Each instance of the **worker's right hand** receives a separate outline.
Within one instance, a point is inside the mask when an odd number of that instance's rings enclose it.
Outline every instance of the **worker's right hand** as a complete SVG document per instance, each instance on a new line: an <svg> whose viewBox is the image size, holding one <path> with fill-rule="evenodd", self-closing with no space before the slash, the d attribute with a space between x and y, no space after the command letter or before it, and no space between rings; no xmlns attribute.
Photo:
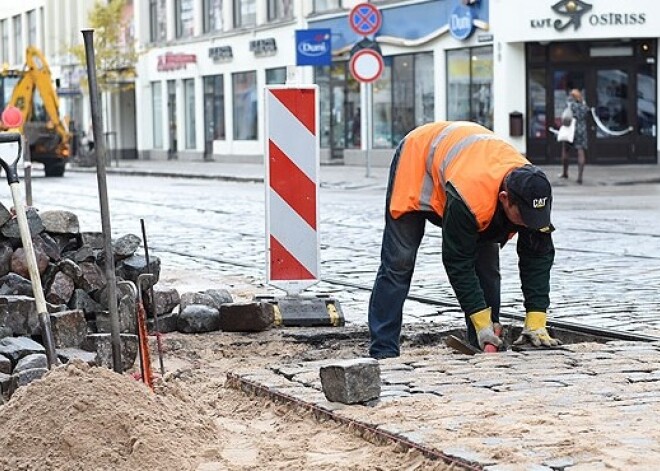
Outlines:
<svg viewBox="0 0 660 471"><path fill-rule="evenodd" d="M502 344L502 340L495 334L493 323L491 317L491 308L487 308L470 315L470 319L475 328L479 347L483 350L486 344L490 344L498 347Z"/></svg>

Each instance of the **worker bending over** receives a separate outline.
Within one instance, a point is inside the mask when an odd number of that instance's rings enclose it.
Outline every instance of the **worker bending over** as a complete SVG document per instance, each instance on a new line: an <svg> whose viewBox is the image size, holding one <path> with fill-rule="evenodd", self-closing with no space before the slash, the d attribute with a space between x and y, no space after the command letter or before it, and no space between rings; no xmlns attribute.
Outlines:
<svg viewBox="0 0 660 471"><path fill-rule="evenodd" d="M427 220L442 228L442 260L450 282L466 317L468 341L482 350L487 343L499 347L503 341L494 333L494 324L499 322L500 292L499 249L518 232L517 250L526 318L522 335L515 343L528 342L536 346L555 346L560 342L550 337L546 328L546 312L549 305L549 281L555 253L551 233L554 229L550 219L552 200L551 186L543 172L528 161L512 146L489 130L473 122L437 122L420 126L409 133L396 149L391 166L386 196L385 224L381 252L381 262L370 299L368 317L371 340L369 355L379 359L399 356L403 304L409 291L416 258Z"/></svg>

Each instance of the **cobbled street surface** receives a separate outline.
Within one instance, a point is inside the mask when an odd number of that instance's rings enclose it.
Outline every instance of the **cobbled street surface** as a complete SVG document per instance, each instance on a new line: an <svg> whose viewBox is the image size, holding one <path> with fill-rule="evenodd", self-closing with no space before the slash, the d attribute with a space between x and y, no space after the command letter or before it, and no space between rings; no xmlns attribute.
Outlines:
<svg viewBox="0 0 660 471"><path fill-rule="evenodd" d="M550 318L606 328L660 336L660 217L660 184L620 185L573 185L555 181L553 219L557 230L554 235L557 254L552 279ZM261 293L279 293L265 286L265 231L264 184L239 182L111 175L107 178L113 236L117 237L130 232L140 236L140 219L144 217L151 251L162 259L163 269L174 268L220 272L245 279ZM378 267L383 217L385 178L364 178L363 168L328 171L329 177L321 180L320 203L321 272L323 280L344 282L351 286L321 283L309 291L334 295L341 303L347 322L365 325L369 292ZM427 224L427 233L419 253L411 294L437 299L441 306L408 301L404 309L404 322L430 321L448 325L460 325L464 322L441 264L441 241L439 228ZM78 214L83 230L101 230L96 174L70 172L62 179L47 179L36 175L33 182L33 203L39 210L56 209L68 210ZM503 313L523 315L514 239L501 250ZM7 186L0 188L0 197L7 206L11 200Z"/></svg>
<svg viewBox="0 0 660 471"><path fill-rule="evenodd" d="M610 342L569 345L560 350L470 357L453 354L440 345L404 348L400 358L381 361L382 393L380 400L367 406L341 406L324 400L317 371L327 360L236 371L244 379L330 411L340 417L356 420L492 471L533 470L656 470L660 461L660 342ZM660 337L660 185L556 184L555 185L554 219L557 254L552 280L551 318ZM140 234L140 217L145 219L152 253L161 258L163 273L172 268L200 274L210 270L252 285L256 293L276 293L264 285L264 184L108 175L113 235ZM322 282L313 291L332 294L340 301L348 323L358 327L366 325L366 305L370 288L378 265L382 224L384 180L336 176L323 182L321 193ZM429 226L420 254L411 294L443 300L443 307L408 301L405 310L405 325L423 327L419 322L458 327L463 323L441 265L439 229ZM62 179L34 178L34 204L39 210L62 209L77 213L83 230L101 230L95 175L72 172ZM501 250L504 312L523 314L516 265L515 243ZM8 188L0 191L3 203L10 201ZM336 285L337 281L355 286Z"/></svg>

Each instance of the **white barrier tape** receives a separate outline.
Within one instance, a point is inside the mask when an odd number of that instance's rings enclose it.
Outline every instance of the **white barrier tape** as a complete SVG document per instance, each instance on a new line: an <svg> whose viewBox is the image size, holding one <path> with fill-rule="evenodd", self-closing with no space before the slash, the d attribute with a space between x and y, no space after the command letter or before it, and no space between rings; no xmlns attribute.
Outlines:
<svg viewBox="0 0 660 471"><path fill-rule="evenodd" d="M590 108L593 119L596 124L601 131L606 134L613 136L623 136L633 131L634 129L631 125L627 129L620 131L613 131L604 126L604 125L600 120L595 111L595 108Z"/></svg>

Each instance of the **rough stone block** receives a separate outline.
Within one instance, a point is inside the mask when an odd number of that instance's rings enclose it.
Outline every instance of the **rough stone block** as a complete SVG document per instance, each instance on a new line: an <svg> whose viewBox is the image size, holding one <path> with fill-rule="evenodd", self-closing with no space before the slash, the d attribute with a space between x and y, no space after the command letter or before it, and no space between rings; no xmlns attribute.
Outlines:
<svg viewBox="0 0 660 471"><path fill-rule="evenodd" d="M41 378L48 372L48 368L35 368L31 369L27 369L19 372L12 375L12 382L9 393L10 395L14 393L18 387L25 386L30 383Z"/></svg>
<svg viewBox="0 0 660 471"><path fill-rule="evenodd" d="M206 293L200 292L186 292L181 295L180 300L180 304L179 311L181 312L185 310L188 306L193 305L202 305L217 309L219 310L220 306L215 304L216 303L211 295Z"/></svg>
<svg viewBox="0 0 660 471"><path fill-rule="evenodd" d="M8 374L2 373L0 371L0 396L7 396L9 395L9 391L11 387L12 381L12 376ZM2 404L2 400L0 400L0 405Z"/></svg>
<svg viewBox="0 0 660 471"><path fill-rule="evenodd" d="M193 304L188 306L179 313L177 321L177 328L180 332L187 333L199 333L215 331L219 330L220 326L220 315L218 309L204 305L197 305Z"/></svg>
<svg viewBox="0 0 660 471"><path fill-rule="evenodd" d="M53 210L49 211L44 211L41 215L41 219L46 232L57 234L70 234L74 235L79 233L80 231L79 221L77 215L69 211L57 210Z"/></svg>
<svg viewBox="0 0 660 471"><path fill-rule="evenodd" d="M320 374L323 392L329 401L349 404L364 403L379 397L381 391L380 368L377 360L369 358L360 358L362 359L345 360L321 367Z"/></svg>
<svg viewBox="0 0 660 471"><path fill-rule="evenodd" d="M85 342L87 335L87 324L83 310L69 310L56 313L50 315L51 325L52 332L56 348L72 347L79 348Z"/></svg>
<svg viewBox="0 0 660 471"><path fill-rule="evenodd" d="M46 300L51 303L56 304L67 304L72 296L74 289L74 281L67 275L62 272L57 272L55 275L46 295Z"/></svg>
<svg viewBox="0 0 660 471"><path fill-rule="evenodd" d="M35 208L31 207L26 209L26 214L29 230L31 235L34 236L40 233L44 230L44 226L41 217ZM13 239L20 239L21 237L17 218L12 218L3 225L0 230L3 236Z"/></svg>
<svg viewBox="0 0 660 471"><path fill-rule="evenodd" d="M56 354L62 363L67 363L73 360L80 360L90 365L91 366L95 366L97 363L97 356L95 352L90 352L83 350L75 348L63 348L56 350Z"/></svg>
<svg viewBox="0 0 660 471"><path fill-rule="evenodd" d="M0 325L3 325L11 329L14 335L19 335L28 336L34 334L38 328L38 317L34 298L23 296L1 295L0 298Z"/></svg>
<svg viewBox="0 0 660 471"><path fill-rule="evenodd" d="M48 363L47 358L45 354L30 354L19 360L14 369L12 374L17 374L25 370L42 368L48 369Z"/></svg>
<svg viewBox="0 0 660 471"><path fill-rule="evenodd" d="M180 303L181 299L178 291L173 288L162 288L155 285L153 290L156 314L160 316L164 314L171 313L174 308Z"/></svg>
<svg viewBox="0 0 660 471"><path fill-rule="evenodd" d="M274 305L264 302L250 302L248 303L230 303L221 305L220 310L220 329L229 332L260 332L268 329L274 324Z"/></svg>
<svg viewBox="0 0 660 471"><path fill-rule="evenodd" d="M42 345L27 337L8 337L0 340L0 354L8 358L12 361L12 364L16 364L21 358L34 353L41 353L45 354L45 349Z"/></svg>
<svg viewBox="0 0 660 471"><path fill-rule="evenodd" d="M158 315L158 331L161 333L168 333L177 331L178 327L178 319L179 313L172 312L162 315ZM148 332L156 332L155 319L148 319L147 322Z"/></svg>
<svg viewBox="0 0 660 471"><path fill-rule="evenodd" d="M112 346L111 334L107 333L100 333L96 334L89 334L85 342L82 347L85 351L96 352L96 361L97 365L109 368L113 368ZM137 356L138 348L138 343L137 336L132 334L120 334L122 365L124 371L130 369L133 365Z"/></svg>
<svg viewBox="0 0 660 471"><path fill-rule="evenodd" d="M0 355L0 373L9 374L11 374L12 368L12 364L10 359L3 355Z"/></svg>

